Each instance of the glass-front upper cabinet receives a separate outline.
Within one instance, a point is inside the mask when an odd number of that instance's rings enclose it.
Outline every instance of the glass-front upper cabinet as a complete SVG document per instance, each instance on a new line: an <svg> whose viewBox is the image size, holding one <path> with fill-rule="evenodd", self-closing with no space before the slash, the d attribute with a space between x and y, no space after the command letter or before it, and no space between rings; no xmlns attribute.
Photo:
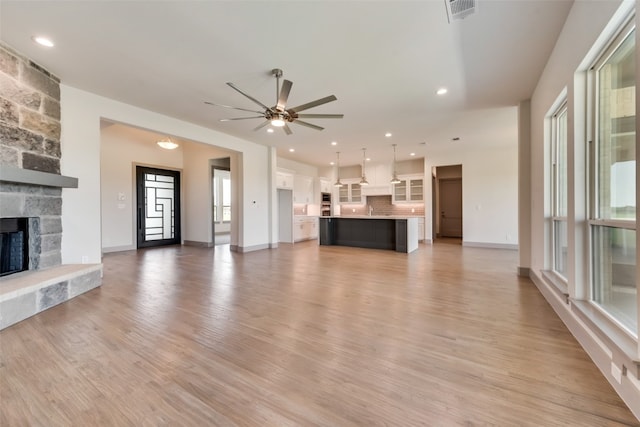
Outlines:
<svg viewBox="0 0 640 427"><path fill-rule="evenodd" d="M357 182L344 182L342 186L339 189L339 199L340 203L362 203L362 196L361 185Z"/></svg>
<svg viewBox="0 0 640 427"><path fill-rule="evenodd" d="M409 179L409 196L411 201L423 201L424 197L423 192L423 179Z"/></svg>
<svg viewBox="0 0 640 427"><path fill-rule="evenodd" d="M400 178L401 182L393 185L393 203L412 202L422 202L424 199L424 193L423 186L424 178L415 176L417 177L410 177Z"/></svg>

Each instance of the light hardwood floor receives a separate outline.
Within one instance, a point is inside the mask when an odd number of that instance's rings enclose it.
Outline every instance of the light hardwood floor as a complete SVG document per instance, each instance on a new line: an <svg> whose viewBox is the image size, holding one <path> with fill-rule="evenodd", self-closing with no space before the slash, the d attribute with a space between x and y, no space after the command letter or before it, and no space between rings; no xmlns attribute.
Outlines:
<svg viewBox="0 0 640 427"><path fill-rule="evenodd" d="M529 280L516 277L517 252L447 245L422 246L412 254L354 248L320 247L313 241L245 254L230 253L228 248L167 247L105 255L103 286L0 332L0 425L75 426L235 425L250 426L457 426L603 426L639 424Z"/></svg>

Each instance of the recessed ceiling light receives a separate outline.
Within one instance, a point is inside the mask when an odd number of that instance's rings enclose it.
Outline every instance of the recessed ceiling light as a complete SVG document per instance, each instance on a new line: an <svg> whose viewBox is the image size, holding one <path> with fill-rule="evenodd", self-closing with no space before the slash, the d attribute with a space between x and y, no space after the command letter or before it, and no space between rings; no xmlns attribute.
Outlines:
<svg viewBox="0 0 640 427"><path fill-rule="evenodd" d="M332 165L335 165L335 162L331 161L330 164L330 165L334 166Z"/></svg>
<svg viewBox="0 0 640 427"><path fill-rule="evenodd" d="M337 141L332 141L331 144L332 146L336 146L337 145Z"/></svg>
<svg viewBox="0 0 640 427"><path fill-rule="evenodd" d="M33 41L42 46L49 47L53 47L54 43L48 38L41 36L33 36L32 39Z"/></svg>
<svg viewBox="0 0 640 427"><path fill-rule="evenodd" d="M417 153L414 152L410 153L410 156L415 156L415 154Z"/></svg>
<svg viewBox="0 0 640 427"><path fill-rule="evenodd" d="M390 137L393 135L389 132L387 132L386 134L385 132L385 137Z"/></svg>
<svg viewBox="0 0 640 427"><path fill-rule="evenodd" d="M443 95L447 93L448 91L448 89L443 87L444 88L439 88L436 93L438 94L436 95Z"/></svg>
<svg viewBox="0 0 640 427"><path fill-rule="evenodd" d="M290 152L295 152L295 149L294 148L290 148L289 151Z"/></svg>
<svg viewBox="0 0 640 427"><path fill-rule="evenodd" d="M274 133L274 129L270 128L268 128L267 131L269 133Z"/></svg>
<svg viewBox="0 0 640 427"><path fill-rule="evenodd" d="M371 161L371 158L367 157L366 160L367 161Z"/></svg>

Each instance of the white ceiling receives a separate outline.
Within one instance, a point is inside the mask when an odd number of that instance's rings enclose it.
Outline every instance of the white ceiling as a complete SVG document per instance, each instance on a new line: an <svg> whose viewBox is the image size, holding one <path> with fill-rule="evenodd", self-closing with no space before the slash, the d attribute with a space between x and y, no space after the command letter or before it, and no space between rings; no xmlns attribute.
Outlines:
<svg viewBox="0 0 640 427"><path fill-rule="evenodd" d="M279 156L319 166L328 165L340 150L342 165L360 163L364 147L373 161L390 158L392 142L398 144L398 160L407 158L411 151L422 157L434 150L463 149L466 144L481 145L515 143L518 134L514 106L530 97L573 2L565 0L479 0L479 13L449 24L443 0L418 1L0 1L0 39L54 74L65 84L277 148ZM204 100L253 110L256 106L224 83L231 82L269 106L275 104L276 86L271 70L279 67L293 84L288 105L293 107L334 93L339 100L305 111L309 113L344 113L344 119L307 119L326 128L321 132L291 123L292 135L253 130L263 119L223 122L218 119L253 114L205 105ZM51 37L57 45L49 49L37 45L30 39L35 34ZM434 93L442 85L450 90L443 98ZM461 141L452 145L451 138L460 137ZM384 138L385 132L393 132L393 138Z"/></svg>

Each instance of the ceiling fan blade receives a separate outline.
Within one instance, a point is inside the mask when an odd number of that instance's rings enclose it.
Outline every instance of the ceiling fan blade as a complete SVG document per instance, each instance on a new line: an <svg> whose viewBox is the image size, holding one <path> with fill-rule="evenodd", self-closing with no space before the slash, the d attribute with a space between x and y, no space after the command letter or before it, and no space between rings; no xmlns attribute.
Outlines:
<svg viewBox="0 0 640 427"><path fill-rule="evenodd" d="M285 79L283 82L276 106L276 109L280 111L284 111L286 107L286 105L290 91L292 86L292 82L288 80Z"/></svg>
<svg viewBox="0 0 640 427"><path fill-rule="evenodd" d="M256 131L264 127L271 122L268 120L265 121L253 129L253 131Z"/></svg>
<svg viewBox="0 0 640 427"><path fill-rule="evenodd" d="M302 118L331 118L340 119L344 117L344 114L298 114L297 117Z"/></svg>
<svg viewBox="0 0 640 427"><path fill-rule="evenodd" d="M260 118L264 118L264 116L251 116L249 117L245 117L231 118L221 119L218 121L224 122L229 121L242 120Z"/></svg>
<svg viewBox="0 0 640 427"><path fill-rule="evenodd" d="M295 107L288 109L291 111L296 113L313 107L337 100L337 99L334 95L330 95L330 96L325 97L305 104Z"/></svg>
<svg viewBox="0 0 640 427"><path fill-rule="evenodd" d="M271 111L271 108L265 105L251 96L245 93L237 87L232 83L227 81L227 85L246 97L255 103L259 105L267 110Z"/></svg>
<svg viewBox="0 0 640 427"><path fill-rule="evenodd" d="M283 127L284 132L288 135L291 135L292 133L291 129L289 128L287 124L286 123Z"/></svg>
<svg viewBox="0 0 640 427"><path fill-rule="evenodd" d="M323 130L324 128L307 122L299 120L296 120L292 123L294 123L308 127L318 130Z"/></svg>
<svg viewBox="0 0 640 427"><path fill-rule="evenodd" d="M204 103L209 105L216 106L233 109L250 112L261 114L263 114L263 112L261 111L257 111L243 108L230 106L221 104L211 103L213 102L204 101Z"/></svg>

